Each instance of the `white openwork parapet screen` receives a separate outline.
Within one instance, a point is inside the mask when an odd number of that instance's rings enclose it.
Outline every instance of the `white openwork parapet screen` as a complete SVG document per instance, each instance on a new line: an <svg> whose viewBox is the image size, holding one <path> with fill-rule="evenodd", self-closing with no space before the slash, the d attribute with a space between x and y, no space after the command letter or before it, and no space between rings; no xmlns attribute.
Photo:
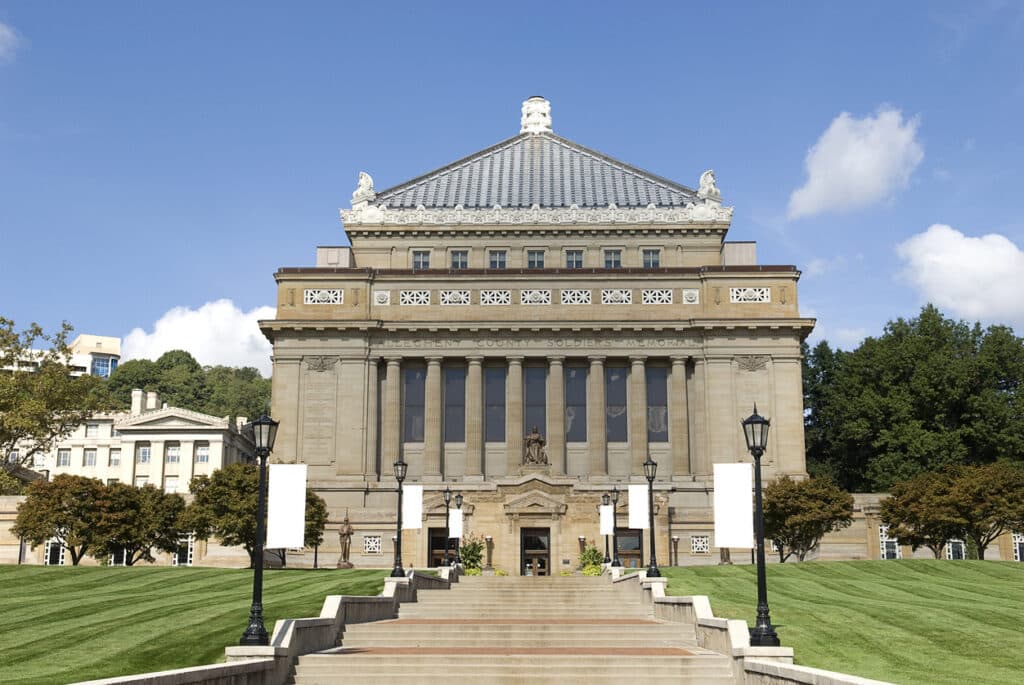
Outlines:
<svg viewBox="0 0 1024 685"><path fill-rule="evenodd" d="M550 305L552 300L551 297L551 290L520 290L520 303L526 305Z"/></svg>
<svg viewBox="0 0 1024 685"><path fill-rule="evenodd" d="M368 555L373 554L377 555L382 554L382 537L379 535L368 535L363 537L363 553Z"/></svg>
<svg viewBox="0 0 1024 685"><path fill-rule="evenodd" d="M344 289L304 289L304 304L308 305L313 304L343 304L344 300Z"/></svg>
<svg viewBox="0 0 1024 685"><path fill-rule="evenodd" d="M430 305L430 290L401 290L400 294L399 305Z"/></svg>
<svg viewBox="0 0 1024 685"><path fill-rule="evenodd" d="M690 540L691 544L691 555L702 555L710 553L710 537L706 535L700 535L696 536L691 536Z"/></svg>
<svg viewBox="0 0 1024 685"><path fill-rule="evenodd" d="M739 287L739 288L729 288L730 303L770 303L770 287Z"/></svg>
<svg viewBox="0 0 1024 685"><path fill-rule="evenodd" d="M603 289L601 292L601 303L604 305L612 305L616 304L627 305L632 304L632 289Z"/></svg>
<svg viewBox="0 0 1024 685"><path fill-rule="evenodd" d="M380 306L389 306L391 303L391 292L387 290L374 291L374 304Z"/></svg>
<svg viewBox="0 0 1024 685"><path fill-rule="evenodd" d="M440 290L440 305L468 305L471 303L470 290Z"/></svg>
<svg viewBox="0 0 1024 685"><path fill-rule="evenodd" d="M480 305L511 305L511 290L480 290Z"/></svg>
<svg viewBox="0 0 1024 685"><path fill-rule="evenodd" d="M561 292L561 304L566 305L588 305L592 304L592 292L588 289L563 289Z"/></svg>
<svg viewBox="0 0 1024 685"><path fill-rule="evenodd" d="M882 559L902 559L902 553L898 539L890 537L888 533L889 527L882 524L879 528L879 536L881 556Z"/></svg>
<svg viewBox="0 0 1024 685"><path fill-rule="evenodd" d="M642 292L642 304L647 305L669 305L673 304L673 291L670 289L644 289Z"/></svg>

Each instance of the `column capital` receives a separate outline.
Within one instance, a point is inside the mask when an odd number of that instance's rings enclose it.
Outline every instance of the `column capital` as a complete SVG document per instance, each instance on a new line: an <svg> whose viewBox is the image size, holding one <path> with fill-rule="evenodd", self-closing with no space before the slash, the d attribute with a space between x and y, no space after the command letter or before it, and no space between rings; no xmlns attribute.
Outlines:
<svg viewBox="0 0 1024 685"><path fill-rule="evenodd" d="M397 366L401 364L402 358L400 357L389 357L391 356L385 358L385 360L390 367L392 365Z"/></svg>
<svg viewBox="0 0 1024 685"><path fill-rule="evenodd" d="M511 364L521 365L524 360L524 356L509 356L505 358L511 366Z"/></svg>
<svg viewBox="0 0 1024 685"><path fill-rule="evenodd" d="M643 364L647 361L647 355L630 355L629 359L632 365Z"/></svg>
<svg viewBox="0 0 1024 685"><path fill-rule="evenodd" d="M600 355L593 355L588 357L589 362L590 360L591 365L599 364L603 364L606 359L606 356Z"/></svg>
<svg viewBox="0 0 1024 685"><path fill-rule="evenodd" d="M688 356L674 355L670 356L670 360L673 365L684 365L688 360Z"/></svg>
<svg viewBox="0 0 1024 685"><path fill-rule="evenodd" d="M470 356L466 357L468 364L473 365L481 365L484 360L484 356Z"/></svg>
<svg viewBox="0 0 1024 685"><path fill-rule="evenodd" d="M429 365L434 366L438 366L442 363L443 359L442 357L427 357L426 360Z"/></svg>
<svg viewBox="0 0 1024 685"><path fill-rule="evenodd" d="M563 364L566 358L565 356L549 356L547 358L550 364L554 365L557 364L559 365Z"/></svg>

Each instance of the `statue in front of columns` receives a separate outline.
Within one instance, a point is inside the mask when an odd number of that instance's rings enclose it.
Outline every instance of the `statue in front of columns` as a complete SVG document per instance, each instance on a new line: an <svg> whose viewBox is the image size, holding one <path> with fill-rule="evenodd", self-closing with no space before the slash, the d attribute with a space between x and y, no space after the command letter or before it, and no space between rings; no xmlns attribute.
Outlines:
<svg viewBox="0 0 1024 685"><path fill-rule="evenodd" d="M337 568L353 568L353 564L349 560L351 549L351 543L354 532L354 528L351 526L347 510L346 515L339 529L339 538L341 553L337 564Z"/></svg>
<svg viewBox="0 0 1024 685"><path fill-rule="evenodd" d="M543 436L539 432L538 428L535 424L532 429L531 433L524 437L524 465L548 465L548 457L544 448L546 442Z"/></svg>

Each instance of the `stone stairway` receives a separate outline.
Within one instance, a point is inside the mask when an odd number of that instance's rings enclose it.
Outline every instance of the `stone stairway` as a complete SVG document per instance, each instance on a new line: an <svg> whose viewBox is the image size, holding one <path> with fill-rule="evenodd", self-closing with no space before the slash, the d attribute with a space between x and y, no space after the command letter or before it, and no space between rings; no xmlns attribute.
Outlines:
<svg viewBox="0 0 1024 685"><path fill-rule="evenodd" d="M293 680L296 685L322 685L348 683L398 684L437 682L452 678L490 683L595 683L599 685L627 682L722 685L733 682L730 658L697 647L692 627L654 619L635 585L617 590L606 577L464 577L449 590L420 591L417 602L402 604L398 619L348 626L338 648L300 657Z"/></svg>

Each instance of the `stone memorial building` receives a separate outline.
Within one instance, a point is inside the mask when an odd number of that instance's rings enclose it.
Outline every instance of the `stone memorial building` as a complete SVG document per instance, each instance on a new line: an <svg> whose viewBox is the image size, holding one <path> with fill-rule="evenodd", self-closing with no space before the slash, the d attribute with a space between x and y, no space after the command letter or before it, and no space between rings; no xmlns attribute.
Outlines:
<svg viewBox="0 0 1024 685"><path fill-rule="evenodd" d="M423 530L404 532L402 556L407 565L437 564L445 549L445 487L464 495L465 533L488 538L492 565L510 573L555 574L573 567L584 542L604 547L597 522L601 495L618 487L620 556L627 565L647 564L649 542L627 527L627 483L646 483L641 465L649 455L658 463L655 490L655 536L661 565L713 559L712 464L749 460L739 423L756 405L772 421L765 476L805 473L800 344L815 322L799 315L796 266L757 264L754 243L726 241L734 210L724 205L712 170L700 174L697 190L657 176L554 134L548 100L533 96L523 103L519 135L387 190L375 190L371 176L361 172L351 208L340 211L349 247L318 247L315 267L281 268L277 273L277 318L260 323L273 345L273 415L281 424L272 460L308 464L311 485L329 504L332 521L319 559L338 551L337 527L347 515L351 524L351 561L357 566L390 566L397 510L393 464L400 455L410 465L406 484L424 485Z"/></svg>

